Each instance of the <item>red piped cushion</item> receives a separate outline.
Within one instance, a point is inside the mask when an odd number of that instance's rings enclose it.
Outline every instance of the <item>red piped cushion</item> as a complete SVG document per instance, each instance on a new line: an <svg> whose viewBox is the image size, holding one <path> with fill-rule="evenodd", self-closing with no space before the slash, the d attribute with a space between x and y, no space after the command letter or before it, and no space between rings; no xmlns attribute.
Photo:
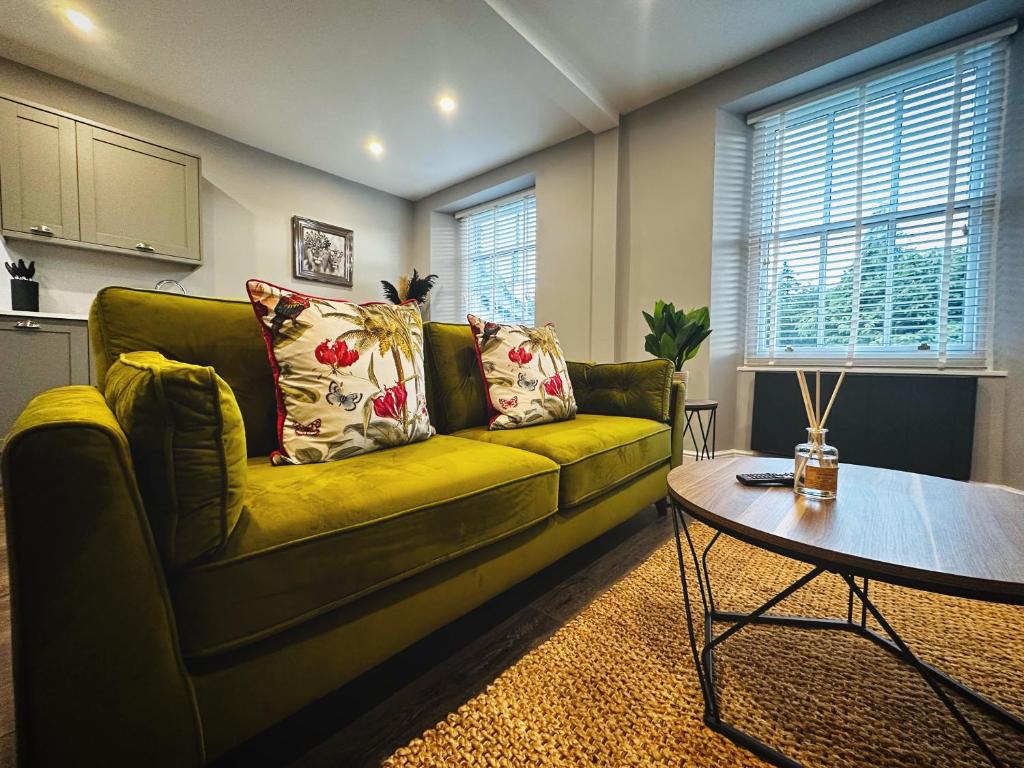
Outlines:
<svg viewBox="0 0 1024 768"><path fill-rule="evenodd" d="M376 302L363 304L302 294L261 280L248 280L247 291L264 336L276 388L278 449L270 455L275 464L303 464L334 460L429 438L433 433L426 405L423 358L423 327L416 301L395 305Z"/></svg>
<svg viewBox="0 0 1024 768"><path fill-rule="evenodd" d="M534 328L521 325L504 325L483 321L473 315L468 315L468 321L474 337L482 376L486 385L490 412L489 429L510 429L571 419L575 417L577 408L566 362L552 324Z"/></svg>

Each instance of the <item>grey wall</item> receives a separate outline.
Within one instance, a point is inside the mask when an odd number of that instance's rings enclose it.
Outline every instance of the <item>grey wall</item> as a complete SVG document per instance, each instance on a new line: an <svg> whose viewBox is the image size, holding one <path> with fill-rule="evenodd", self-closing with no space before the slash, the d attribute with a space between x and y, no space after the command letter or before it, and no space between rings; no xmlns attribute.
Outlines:
<svg viewBox="0 0 1024 768"><path fill-rule="evenodd" d="M882 3L623 117L619 128L597 137L581 136L416 202L413 251L416 264L430 263L432 232L443 239L446 227L436 218L446 205L523 174L535 174L538 193L538 321L554 320L570 356L620 360L644 358L643 338L647 330L640 313L660 297L684 306L711 305L714 333L699 355L689 363L691 397L719 399L719 448L748 448L753 374L739 372L745 328L745 191L747 177L747 131L744 114L1024 13L1022 0L903 0ZM997 313L996 366L1012 372L1008 379L981 379L976 435L975 477L1024 486L1024 415L1024 341L1024 314L1015 309L1024 270L1014 244L1020 239L1022 136L1014 130L1007 149ZM1024 86L1012 91L1010 127L1020 126ZM1014 82L1021 83L1021 43L1014 43Z"/></svg>
<svg viewBox="0 0 1024 768"><path fill-rule="evenodd" d="M327 290L330 294L361 301L380 298L379 279L394 280L408 268L411 250L412 208L411 202L255 149L191 125L0 58L0 94L19 97L91 119L201 156L202 266L196 269L138 258L11 240L5 244L9 256L37 260L41 311L86 313L96 290L110 284L151 288L157 279L168 277L180 280L192 294L243 297L246 278L259 277L307 291ZM292 279L290 217L297 214L354 229L354 287L350 289ZM0 290L0 307L10 307L6 282Z"/></svg>
<svg viewBox="0 0 1024 768"><path fill-rule="evenodd" d="M1005 380L986 380L979 393L979 428L976 433L975 464L981 462L991 480L1024 488L1024 310L1024 198L1024 64L1024 37L1019 33L1011 47L1010 94L1007 106L1002 187L997 253L994 340L994 367L1005 370L1008 376Z"/></svg>
<svg viewBox="0 0 1024 768"><path fill-rule="evenodd" d="M451 260L432 247L454 247L451 212L499 195L512 186L534 185L536 189L537 213L537 272L536 321L555 323L561 344L567 356L574 359L591 358L592 261L595 137L588 133L448 188L415 203L412 264L421 271L430 268L440 274L436 301L439 306L446 300L445 291L458 290ZM437 306L431 308L431 318L457 321L465 319L439 315ZM604 148L602 169L613 162ZM607 196L607 177L606 173L602 178L601 194Z"/></svg>
<svg viewBox="0 0 1024 768"><path fill-rule="evenodd" d="M359 301L379 297L379 279L393 279L413 266L442 272L455 247L454 210L509 186L536 185L538 212L537 321L555 323L568 356L600 360L644 358L642 310L661 297L684 306L711 304L715 333L691 364L691 396L719 399L719 448L748 446L752 375L735 372L743 357L745 113L1024 12L1024 0L905 0L881 4L623 117L619 128L597 136L582 135L412 203L251 148L190 125L0 59L0 91L78 114L202 155L203 267L193 270L141 259L10 241L10 254L39 261L43 311L85 312L97 288L110 284L149 287L160 277L180 278L193 293L240 296L245 278L257 276L307 289L316 285L291 279L289 219L295 213L355 229L355 288L330 290ZM1024 315L1017 307L1024 283L1021 260L1024 135L1016 128L1024 124L1024 43L1014 42L996 294L995 366L1009 372L1009 378L981 380L976 436L975 477L1024 486ZM443 310L445 293L459 289L450 265L436 292L437 310ZM10 306L7 288L0 290L0 306Z"/></svg>

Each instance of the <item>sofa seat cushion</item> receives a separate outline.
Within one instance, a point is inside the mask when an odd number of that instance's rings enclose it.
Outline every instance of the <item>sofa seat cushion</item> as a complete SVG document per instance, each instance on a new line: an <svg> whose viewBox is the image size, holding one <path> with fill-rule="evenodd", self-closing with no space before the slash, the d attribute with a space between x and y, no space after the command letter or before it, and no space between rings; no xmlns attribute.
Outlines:
<svg viewBox="0 0 1024 768"><path fill-rule="evenodd" d="M586 414L579 414L574 420L544 424L516 430L491 431L485 426L471 428L452 433L456 436L529 451L549 458L560 466L559 493L559 508L566 508L582 503L602 494L658 465L669 461L671 445L671 431L667 424L640 418Z"/></svg>
<svg viewBox="0 0 1024 768"><path fill-rule="evenodd" d="M523 530L555 513L557 505L558 466L543 456L498 445L441 435L431 440L352 457L346 461L273 467L266 458L250 459L246 509L221 555L185 571L174 583L173 594L183 647L188 658L198 658L237 648L287 629L403 578Z"/></svg>
<svg viewBox="0 0 1024 768"><path fill-rule="evenodd" d="M441 435L433 439L354 457L341 462L274 467L264 458L250 460L246 510L219 558L185 570L173 585L175 613L185 655L192 658L208 656L266 638L427 568L515 534L555 513L558 499L558 466L542 456L482 442Z"/></svg>

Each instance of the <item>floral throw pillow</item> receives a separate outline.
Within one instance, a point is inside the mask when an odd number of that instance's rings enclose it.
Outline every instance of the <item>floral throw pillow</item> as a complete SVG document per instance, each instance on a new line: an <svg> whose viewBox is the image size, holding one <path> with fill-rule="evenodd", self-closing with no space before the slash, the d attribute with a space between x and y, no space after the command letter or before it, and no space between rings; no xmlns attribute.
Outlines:
<svg viewBox="0 0 1024 768"><path fill-rule="evenodd" d="M553 327L549 325L533 328L521 325L502 325L483 321L473 315L468 315L468 321L474 335L482 373L486 383L491 414L490 429L508 429L570 419L576 416L576 405L564 357Z"/></svg>
<svg viewBox="0 0 1024 768"><path fill-rule="evenodd" d="M358 304L297 293L261 280L249 280L246 288L265 337L277 391L279 449L270 456L275 464L299 464L329 461L425 439L433 435L426 406L423 367L423 326L415 301L396 306L382 303Z"/></svg>

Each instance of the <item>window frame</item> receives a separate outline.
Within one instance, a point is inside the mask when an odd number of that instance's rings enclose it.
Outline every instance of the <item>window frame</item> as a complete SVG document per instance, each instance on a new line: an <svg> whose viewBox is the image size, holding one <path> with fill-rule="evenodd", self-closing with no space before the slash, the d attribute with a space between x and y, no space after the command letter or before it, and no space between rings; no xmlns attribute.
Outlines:
<svg viewBox="0 0 1024 768"><path fill-rule="evenodd" d="M995 150L971 151L966 174L951 168L949 190L944 201L857 216L857 209L840 219L830 219L835 123L853 111L857 119L857 168L863 168L864 113L889 97L894 100L893 158L884 166L890 169L889 196L895 204L900 182L904 97L915 86L898 76L933 61L951 57L953 112L959 120L960 95L971 86L965 85L963 55L1000 40L1015 30L1015 25L879 70L748 116L748 124L762 124L760 137L755 136L751 175L745 366L812 364L933 369L955 367L992 369L992 302L1001 164L1000 154L1007 88L997 95L983 95L974 107L985 117L983 132L996 135ZM884 294L883 344L861 343L859 317L863 233L884 225L884 254L890 281L898 258L901 226L945 216L936 313L934 346L890 343L894 317L894 291L890 282ZM824 119L824 178L821 195L822 215L817 223L783 229L780 222L784 177L781 173L780 145L794 130ZM779 272L787 262L780 247L783 243L817 238L818 279L815 345L787 346L778 339L785 311L777 294L781 285ZM829 344L826 334L830 316L842 326L847 316L830 314L826 308L830 237L844 232L854 235L850 258L854 274L850 297L848 341ZM965 259L960 340L948 340L951 258L958 247L962 247ZM1003 49L984 61L983 67L990 68L997 55L1003 72L1008 68L1008 53ZM950 245L961 217L966 217L963 246ZM965 196L954 191L960 174L968 179ZM917 87L940 81L947 75L933 74ZM992 90L991 70L981 87ZM888 77L894 77L888 87L876 87ZM950 142L959 134L955 125L950 130ZM850 193L838 199L848 205Z"/></svg>
<svg viewBox="0 0 1024 768"><path fill-rule="evenodd" d="M458 250L462 284L462 303L467 313L476 314L487 320L511 324L533 325L536 317L536 272L537 252L536 187L531 187L455 213L458 229ZM507 247L485 249L478 246L471 250L467 239L475 235L469 229L473 217L488 213L496 214L500 208L518 203L527 203L532 200L532 239L528 238L524 231L522 239L517 236L514 244ZM533 283L528 292L530 301L524 300L532 310L533 317L519 316L513 318L495 317L494 300L498 286L495 264L520 255L526 263L513 280L533 274ZM470 277L472 266L489 262L492 266L491 271L490 309L481 309L479 305L487 302L477 301L470 295L472 284ZM529 212L524 210L524 228L528 226Z"/></svg>

